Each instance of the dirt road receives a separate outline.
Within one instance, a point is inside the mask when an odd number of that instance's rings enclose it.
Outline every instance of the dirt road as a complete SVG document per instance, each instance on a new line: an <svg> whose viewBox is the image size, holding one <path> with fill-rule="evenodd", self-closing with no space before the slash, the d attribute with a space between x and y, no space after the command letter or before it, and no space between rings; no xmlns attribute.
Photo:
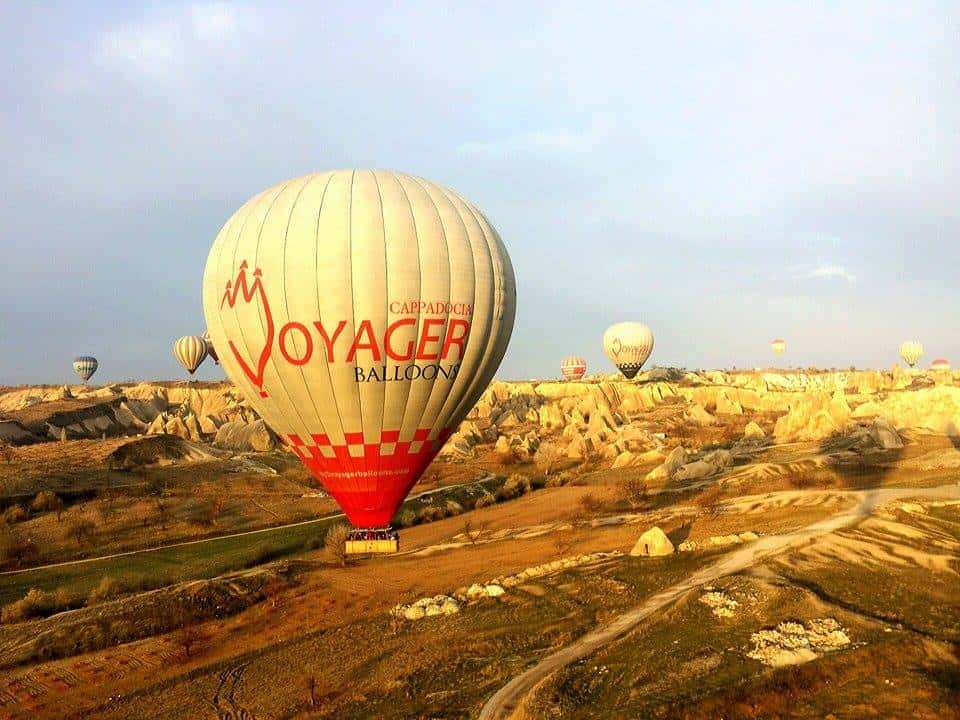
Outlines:
<svg viewBox="0 0 960 720"><path fill-rule="evenodd" d="M52 568L76 565L112 559L121 557L145 554L169 549L218 541L226 539L279 531L286 529L324 522L334 519L344 517L344 513L336 513L312 519L262 528L241 532L218 535L199 539L166 544L111 554L55 563L34 566L17 570L0 572L0 576L22 574ZM493 475L488 473L475 481L442 486L409 496L408 500L425 497L434 494L451 490L462 486L471 485L492 479Z"/></svg>
<svg viewBox="0 0 960 720"><path fill-rule="evenodd" d="M853 508L794 532L783 535L765 537L752 544L729 553L715 563L696 572L685 580L655 595L639 606L621 615L612 622L585 635L574 643L546 657L536 665L512 680L489 699L479 714L479 720L509 720L520 710L525 699L534 688L555 672L591 654L600 648L622 637L644 620L693 589L740 571L770 557L806 543L812 539L855 524L869 515L873 508L879 504L905 498L960 499L960 485L954 484L926 489L887 488L847 493L859 501Z"/></svg>

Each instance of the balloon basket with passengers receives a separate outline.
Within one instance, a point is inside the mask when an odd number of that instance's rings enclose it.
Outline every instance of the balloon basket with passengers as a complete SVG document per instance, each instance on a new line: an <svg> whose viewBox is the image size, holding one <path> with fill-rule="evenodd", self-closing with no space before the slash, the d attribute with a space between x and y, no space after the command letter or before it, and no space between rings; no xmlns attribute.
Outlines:
<svg viewBox="0 0 960 720"><path fill-rule="evenodd" d="M361 556L391 554L398 552L400 546L399 533L391 527L384 528L362 529L355 528L350 530L345 539L345 551L348 556Z"/></svg>

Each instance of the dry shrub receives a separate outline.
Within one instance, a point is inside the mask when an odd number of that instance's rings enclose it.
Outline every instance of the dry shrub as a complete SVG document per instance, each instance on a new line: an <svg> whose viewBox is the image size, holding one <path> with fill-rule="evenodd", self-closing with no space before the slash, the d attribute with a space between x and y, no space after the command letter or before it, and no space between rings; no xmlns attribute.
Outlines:
<svg viewBox="0 0 960 720"><path fill-rule="evenodd" d="M60 520L64 508L64 504L61 498L55 493L49 490L45 490L38 493L33 500L31 504L31 510L34 512L56 512L58 521Z"/></svg>
<svg viewBox="0 0 960 720"><path fill-rule="evenodd" d="M411 527L416 524L417 518L416 513L413 511L408 509L400 512L397 516L394 522L395 525L401 528L406 528Z"/></svg>
<svg viewBox="0 0 960 720"><path fill-rule="evenodd" d="M593 514L599 511L602 507L603 503L598 497L591 493L587 493L580 498L579 503L580 507L587 513Z"/></svg>
<svg viewBox="0 0 960 720"><path fill-rule="evenodd" d="M98 586L93 589L87 597L86 604L89 607L107 601L114 599L123 593L123 587L112 578L108 576L103 576Z"/></svg>
<svg viewBox="0 0 960 720"><path fill-rule="evenodd" d="M346 565L347 556L345 543L350 532L350 528L346 524L338 523L329 528L324 538L324 546L325 550L332 560L342 567Z"/></svg>
<svg viewBox="0 0 960 720"><path fill-rule="evenodd" d="M10 525L24 521L29 518L29 514L20 504L15 504L6 509L3 513L2 518L4 523Z"/></svg>
<svg viewBox="0 0 960 720"><path fill-rule="evenodd" d="M494 505L496 503L496 499L493 495L489 494L485 494L476 499L474 507L476 509L480 509Z"/></svg>
<svg viewBox="0 0 960 720"><path fill-rule="evenodd" d="M33 587L22 599L4 606L0 612L0 620L4 623L16 623L39 617L44 617L69 607L69 601L65 590L61 587L51 593Z"/></svg>
<svg viewBox="0 0 960 720"><path fill-rule="evenodd" d="M571 471L564 471L547 477L545 485L547 487L560 487L571 483L575 476Z"/></svg>
<svg viewBox="0 0 960 720"><path fill-rule="evenodd" d="M721 488L717 485L712 485L696 497L694 501L697 505L704 509L709 516L715 517L721 513L723 492Z"/></svg>
<svg viewBox="0 0 960 720"><path fill-rule="evenodd" d="M515 499L529 492L531 486L530 481L526 476L518 473L513 473L495 493L495 497L498 502Z"/></svg>

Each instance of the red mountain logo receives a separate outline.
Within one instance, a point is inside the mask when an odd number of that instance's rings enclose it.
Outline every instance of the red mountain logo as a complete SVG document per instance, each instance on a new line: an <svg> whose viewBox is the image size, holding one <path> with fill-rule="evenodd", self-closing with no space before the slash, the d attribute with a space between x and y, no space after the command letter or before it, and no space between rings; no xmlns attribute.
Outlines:
<svg viewBox="0 0 960 720"><path fill-rule="evenodd" d="M263 390L264 374L266 365L270 358L274 337L275 328L271 310L262 283L262 272L261 268L255 268L253 275L254 279L252 284L248 284L247 273L248 264L245 259L241 264L235 282L227 281L225 290L221 303L221 310L225 305L234 308L241 294L244 302L249 304L258 298L264 316L266 339L257 362L256 370L252 369L238 350L232 340L228 341L229 346L234 356L246 375L257 387L261 397L267 397L267 392Z"/></svg>

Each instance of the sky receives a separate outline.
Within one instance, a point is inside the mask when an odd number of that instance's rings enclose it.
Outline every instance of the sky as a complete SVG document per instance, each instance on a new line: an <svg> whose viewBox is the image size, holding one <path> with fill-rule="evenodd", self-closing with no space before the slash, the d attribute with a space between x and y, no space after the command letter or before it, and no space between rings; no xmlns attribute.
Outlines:
<svg viewBox="0 0 960 720"><path fill-rule="evenodd" d="M516 330L498 376L509 378L557 377L562 355L581 354L593 370L612 371L601 349L602 332L612 322L636 319L651 326L657 340L650 363L691 368L769 366L772 337L789 342L780 366L892 367L900 341L915 337L926 346L925 364L942 355L960 365L960 312L956 280L960 261L960 10L956 3L630 2L381 3L356 1L318 3L2 3L0 19L0 384L73 382L72 356L93 353L102 363L96 382L187 377L170 352L174 338L204 330L200 290L206 256L219 227L252 195L285 179L332 168L369 167L406 171L452 187L479 206L497 227L514 261L518 290ZM223 377L208 361L197 377Z"/></svg>

